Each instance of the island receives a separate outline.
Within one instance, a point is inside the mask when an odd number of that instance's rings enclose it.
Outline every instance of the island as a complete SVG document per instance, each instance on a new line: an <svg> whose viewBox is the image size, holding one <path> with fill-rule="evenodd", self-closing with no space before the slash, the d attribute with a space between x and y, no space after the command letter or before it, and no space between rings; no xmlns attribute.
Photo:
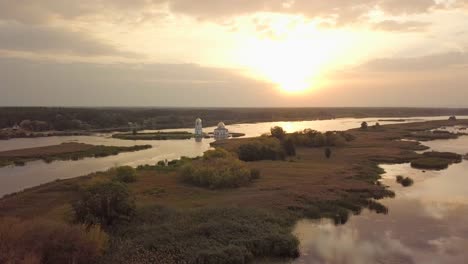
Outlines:
<svg viewBox="0 0 468 264"><path fill-rule="evenodd" d="M109 146L85 144L83 143L69 142L71 143L64 143L57 145L23 149L12 150L0 152L0 167L11 165L22 166L27 162L37 160L42 160L48 163L57 160L77 160L89 157L105 157L118 154L122 152L132 152L151 148L151 145L139 145L127 147L117 146Z"/></svg>
<svg viewBox="0 0 468 264"><path fill-rule="evenodd" d="M415 132L429 131L444 126L453 125L454 121L431 121L418 123L383 125L377 129L370 126L341 132L318 132L310 129L288 134L278 127L272 128L271 136L222 140L212 143L214 149L197 158L188 158L133 168L122 167L77 178L57 181L0 198L0 217L16 217L8 222L9 226L29 226L30 230L42 234L48 230L62 230L53 234L74 234L73 239L69 236L58 241L67 241L66 245L58 243L54 247L56 254L72 254L74 248L80 248L83 259L105 263L138 263L143 260L156 259L162 263L250 263L255 260L295 258L299 255L297 238L291 233L295 223L301 219L331 218L337 225L346 223L351 214L358 214L365 208L385 215L389 210L377 200L394 196L393 190L379 183L383 171L378 165L382 163L410 163L423 159L430 164L432 160L446 159L448 163L458 162L460 157L450 153L415 152L426 149L420 142L406 139ZM41 220L56 223L54 228L44 229ZM467 124L467 121L457 120L457 124ZM39 240L33 243L47 243ZM92 239L87 235L92 231Z"/></svg>

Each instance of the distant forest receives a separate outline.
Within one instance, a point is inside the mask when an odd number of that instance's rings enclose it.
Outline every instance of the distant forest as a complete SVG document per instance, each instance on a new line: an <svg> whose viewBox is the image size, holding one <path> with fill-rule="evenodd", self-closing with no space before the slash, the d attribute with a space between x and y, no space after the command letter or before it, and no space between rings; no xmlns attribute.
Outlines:
<svg viewBox="0 0 468 264"><path fill-rule="evenodd" d="M324 119L347 117L398 117L421 116L454 115L468 115L468 109L434 108L72 108L40 107L2 107L0 111L0 128L12 127L17 124L30 130L100 130L116 128L128 128L130 123L134 124L140 128L151 129L158 129L192 127L197 117L203 118L203 126L212 126L223 120L226 124L249 122L288 121Z"/></svg>

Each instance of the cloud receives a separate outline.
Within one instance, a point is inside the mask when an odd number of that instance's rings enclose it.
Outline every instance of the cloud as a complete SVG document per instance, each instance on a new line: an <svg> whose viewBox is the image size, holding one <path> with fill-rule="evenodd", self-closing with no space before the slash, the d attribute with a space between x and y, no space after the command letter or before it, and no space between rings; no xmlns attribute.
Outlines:
<svg viewBox="0 0 468 264"><path fill-rule="evenodd" d="M48 53L73 55L86 56L111 56L130 57L132 58L140 56L138 54L122 51L112 45L95 38L84 32L70 31L65 28L41 26L25 25L17 23L0 23L0 49L10 51L19 51L39 53L43 52Z"/></svg>
<svg viewBox="0 0 468 264"><path fill-rule="evenodd" d="M45 23L55 18L72 19L85 15L92 14L104 13L111 10L119 10L119 12L132 10L143 10L151 4L151 1L145 0L134 0L130 1L124 0L83 0L79 1L73 0L43 0L39 1L35 0L22 0L18 1L4 0L0 0L0 20L11 20L26 23L36 24L39 23Z"/></svg>
<svg viewBox="0 0 468 264"><path fill-rule="evenodd" d="M199 1L187 0L136 0L132 1L122 0L84 0L80 1L68 0L24 0L20 1L0 0L0 19L7 20L14 20L26 23L40 23L55 18L71 19L88 14L102 14L108 12L124 13L134 11L141 16L146 11L152 9L163 9L167 7L174 13L183 14L205 20L214 20L241 15L249 15L261 12L270 12L299 15L303 15L309 18L334 18L339 24L355 22L369 14L370 11L380 10L392 15L416 14L425 13L436 7L456 7L462 4L463 0L457 0L454 5L447 6L439 1L431 0L332 0L325 1L319 0L239 0L235 1L229 0L203 0Z"/></svg>
<svg viewBox="0 0 468 264"><path fill-rule="evenodd" d="M247 78L239 74L235 70L203 67L193 64L142 64L132 63L110 64L82 63L63 63L13 58L0 58L0 79L3 83L0 87L0 105L4 106L27 105L84 106L211 106L219 107L226 106L250 106L259 104L258 98L263 98L265 104L274 105L274 92L270 84L257 81Z"/></svg>
<svg viewBox="0 0 468 264"><path fill-rule="evenodd" d="M362 71L363 70L377 72L413 72L418 71L441 70L448 70L456 68L464 68L468 67L468 52L450 52L419 57L397 58L384 58L372 60L360 66L358 70Z"/></svg>
<svg viewBox="0 0 468 264"><path fill-rule="evenodd" d="M413 21L404 21L388 20L384 20L373 25L373 28L378 30L389 31L410 32L419 32L424 31L432 24L427 22Z"/></svg>
<svg viewBox="0 0 468 264"><path fill-rule="evenodd" d="M381 236L370 239L362 236L357 228L346 226L336 226L330 223L317 225L308 221L298 221L295 232L301 237L301 252L305 253L302 260L308 263L335 263L358 264L367 264L378 263L380 260L384 259L390 263L406 263L410 264L414 262L411 256L412 252L403 245L400 240L393 238L392 234L387 232L381 234Z"/></svg>

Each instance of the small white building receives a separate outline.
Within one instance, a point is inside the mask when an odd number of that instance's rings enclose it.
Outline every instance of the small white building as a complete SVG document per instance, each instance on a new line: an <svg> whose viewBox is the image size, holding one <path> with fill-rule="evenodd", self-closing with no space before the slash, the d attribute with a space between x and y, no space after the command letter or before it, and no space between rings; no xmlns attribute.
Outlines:
<svg viewBox="0 0 468 264"><path fill-rule="evenodd" d="M218 128L214 129L214 133L213 134L215 139L225 139L229 138L230 135L228 130L223 122L219 122L217 127Z"/></svg>
<svg viewBox="0 0 468 264"><path fill-rule="evenodd" d="M197 118L195 122L195 137L203 137L203 133L202 120L199 118Z"/></svg>

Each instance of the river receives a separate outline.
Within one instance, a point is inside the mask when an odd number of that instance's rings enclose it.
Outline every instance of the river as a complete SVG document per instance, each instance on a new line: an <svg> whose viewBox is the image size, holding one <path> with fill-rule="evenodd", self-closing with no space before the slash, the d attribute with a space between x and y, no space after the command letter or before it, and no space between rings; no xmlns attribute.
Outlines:
<svg viewBox="0 0 468 264"><path fill-rule="evenodd" d="M0 196L59 179L73 178L94 172L106 170L115 166L127 165L134 166L149 164L154 164L161 160L168 159L168 160L177 159L182 156L193 157L199 156L209 149L213 139L203 139L201 143L194 140L139 141L134 141L115 139L109 134L98 134L91 136L74 136L31 138L20 138L8 140L0 140L0 151L46 146L69 142L79 142L97 145L126 146L148 144L154 148L141 151L128 153L120 153L119 155L102 158L87 158L77 161L55 161L48 164L41 161L28 162L25 166L11 166L0 168ZM390 121L378 121L386 118L345 118L326 120L283 122L267 122L248 124L237 124L225 126L231 131L244 133L246 137L255 137L268 132L272 126L281 126L288 132L293 132L309 128L324 132L332 130L341 131L359 127L362 122L367 122L371 125L377 122L383 125L396 123L415 122L430 120L447 120L448 116L438 117L403 117L404 121L395 121L393 116ZM192 131L191 127L186 129L170 129L170 131ZM204 128L205 132L212 132L214 127ZM464 116L458 118L468 118Z"/></svg>
<svg viewBox="0 0 468 264"><path fill-rule="evenodd" d="M452 165L448 169L441 171L424 171L411 168L410 164L388 165L380 165L386 172L383 176L382 183L389 186L396 194L396 198L380 200L389 210L388 215L377 214L365 209L360 215L351 217L345 225L336 226L327 220L314 221L302 220L296 225L294 233L298 236L300 243L301 257L291 263L330 263L339 264L414 263L435 264L468 263L468 160L461 163ZM457 139L422 142L433 150L454 152L465 155L468 151L468 136L463 136ZM396 175L409 176L415 181L413 186L404 188L395 182Z"/></svg>

